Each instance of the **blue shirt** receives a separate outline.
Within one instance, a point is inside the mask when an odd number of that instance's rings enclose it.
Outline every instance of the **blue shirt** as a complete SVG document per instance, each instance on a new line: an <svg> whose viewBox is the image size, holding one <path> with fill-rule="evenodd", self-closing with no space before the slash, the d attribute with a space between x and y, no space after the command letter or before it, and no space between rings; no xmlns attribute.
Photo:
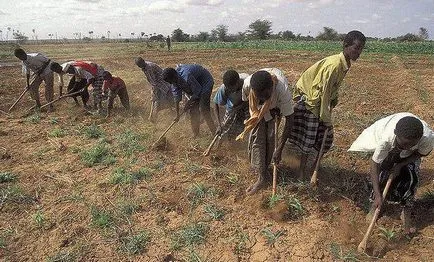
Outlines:
<svg viewBox="0 0 434 262"><path fill-rule="evenodd" d="M213 78L209 71L199 65L195 64L182 64L177 66L176 70L179 76L178 82L172 85L172 92L174 96L176 101L180 101L182 97L182 91L186 92L193 100L198 99L203 95L210 95L214 83Z"/></svg>
<svg viewBox="0 0 434 262"><path fill-rule="evenodd" d="M214 103L226 107L227 112L230 112L233 108L233 107L243 103L242 98L242 89L239 90L228 95L226 93L224 84L222 84L218 89L214 97ZM239 74L241 80L243 80L249 76L249 75L245 73L240 73L242 74Z"/></svg>

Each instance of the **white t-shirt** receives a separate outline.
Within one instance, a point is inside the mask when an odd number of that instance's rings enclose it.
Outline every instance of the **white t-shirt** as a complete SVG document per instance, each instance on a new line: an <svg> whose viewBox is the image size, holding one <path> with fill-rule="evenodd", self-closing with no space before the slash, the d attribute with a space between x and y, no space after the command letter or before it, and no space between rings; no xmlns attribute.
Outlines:
<svg viewBox="0 0 434 262"><path fill-rule="evenodd" d="M266 71L276 76L278 81L275 86L275 90L276 94L271 102L270 109L277 107L279 108L282 115L285 116L289 116L294 112L293 107L292 96L292 92L289 87L287 78L284 75L282 71L276 68L265 68L260 70ZM250 83L251 75L245 78L242 90L242 101L248 101L249 93L251 89ZM271 112L267 111L264 116L265 121L268 121L272 119Z"/></svg>
<svg viewBox="0 0 434 262"><path fill-rule="evenodd" d="M27 54L27 58L26 60L22 62L22 70L23 74L27 74L30 73L30 70L36 73L36 72L40 71L49 60L47 57L40 53L29 53ZM51 71L50 67L51 61L50 62L40 74L42 76L44 76L50 73Z"/></svg>
<svg viewBox="0 0 434 262"><path fill-rule="evenodd" d="M397 122L404 117L409 116L418 118L423 123L423 136L415 146L408 150L403 150L400 155L401 158L405 158L410 156L416 151L422 155L428 155L432 150L434 146L434 134L427 123L410 113L402 112L404 113L398 113L388 116L377 121L363 131L350 147L348 151L373 152L372 160L377 163L381 163L386 158L388 154L396 145L396 136L394 132Z"/></svg>

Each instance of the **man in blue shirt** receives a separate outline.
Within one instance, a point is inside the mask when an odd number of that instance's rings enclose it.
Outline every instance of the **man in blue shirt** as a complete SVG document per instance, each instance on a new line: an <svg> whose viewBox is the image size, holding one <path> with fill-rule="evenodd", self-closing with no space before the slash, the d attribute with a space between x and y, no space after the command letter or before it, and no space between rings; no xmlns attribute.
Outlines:
<svg viewBox="0 0 434 262"><path fill-rule="evenodd" d="M184 110L189 110L191 118L191 125L194 137L199 136L200 116L201 113L211 132L215 133L216 129L215 124L211 116L210 109L210 99L213 86L214 83L213 78L209 71L197 64L181 64L176 67L176 69L172 68L167 68L163 70L163 79L173 86L172 91L175 99L177 118L176 116L175 121L179 121L179 104L182 98L183 91L187 95L188 101L184 106Z"/></svg>
<svg viewBox="0 0 434 262"><path fill-rule="evenodd" d="M223 129L227 130L228 139L232 140L244 130L244 121L249 117L248 102L242 100L242 89L244 81L249 75L245 73L238 74L235 70L227 70L223 76L223 84L218 89L214 97L215 108L219 125L218 128L217 133L221 133ZM224 125L222 126L220 122L220 106L225 106L226 108L225 114L223 120Z"/></svg>

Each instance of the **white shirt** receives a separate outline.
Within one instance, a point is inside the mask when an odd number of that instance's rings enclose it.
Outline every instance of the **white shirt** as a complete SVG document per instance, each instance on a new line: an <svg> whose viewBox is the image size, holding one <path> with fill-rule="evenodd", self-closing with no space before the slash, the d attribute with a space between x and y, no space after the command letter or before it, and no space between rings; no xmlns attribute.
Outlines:
<svg viewBox="0 0 434 262"><path fill-rule="evenodd" d="M403 112L401 113L394 114L379 120L364 130L352 144L348 151L373 152L372 160L377 163L381 163L386 158L388 154L396 145L396 136L394 132L397 122L404 117L411 116L419 119L423 125L423 135L417 144L409 150L403 150L400 155L401 158L405 158L411 156L416 151L422 155L428 155L432 150L434 146L434 133L429 127L427 123L410 113Z"/></svg>
<svg viewBox="0 0 434 262"><path fill-rule="evenodd" d="M26 60L22 62L22 70L23 74L30 74L30 70L36 73L41 70L44 66L49 60L47 57L40 53L29 53L27 54L27 58ZM40 74L40 76L44 76L50 73L51 72L50 65L49 63L45 68Z"/></svg>
<svg viewBox="0 0 434 262"><path fill-rule="evenodd" d="M277 83L274 91L277 92L270 104L270 109L277 107L279 108L282 115L285 116L289 116L294 112L293 107L292 96L292 92L289 87L287 78L284 75L282 71L276 68L265 68L261 71L266 71L273 75L277 76ZM242 90L242 101L248 101L249 93L251 89L250 83L251 75L245 78ZM271 112L267 111L264 116L265 121L268 121L272 119Z"/></svg>

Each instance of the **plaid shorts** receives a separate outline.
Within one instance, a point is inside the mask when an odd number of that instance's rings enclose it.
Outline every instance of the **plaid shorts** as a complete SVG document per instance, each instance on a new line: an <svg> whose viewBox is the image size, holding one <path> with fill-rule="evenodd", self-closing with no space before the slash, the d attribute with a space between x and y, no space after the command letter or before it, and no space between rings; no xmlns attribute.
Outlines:
<svg viewBox="0 0 434 262"><path fill-rule="evenodd" d="M318 151L320 150L325 130L328 128L327 136L324 147L324 153L326 153L331 147L333 143L333 126L326 127L323 122L319 120L319 118L310 111L306 109L305 102L301 100L295 103L294 110L294 120L292 129L289 136L288 141L293 144L300 148L301 151L306 154L310 152L312 148Z"/></svg>

